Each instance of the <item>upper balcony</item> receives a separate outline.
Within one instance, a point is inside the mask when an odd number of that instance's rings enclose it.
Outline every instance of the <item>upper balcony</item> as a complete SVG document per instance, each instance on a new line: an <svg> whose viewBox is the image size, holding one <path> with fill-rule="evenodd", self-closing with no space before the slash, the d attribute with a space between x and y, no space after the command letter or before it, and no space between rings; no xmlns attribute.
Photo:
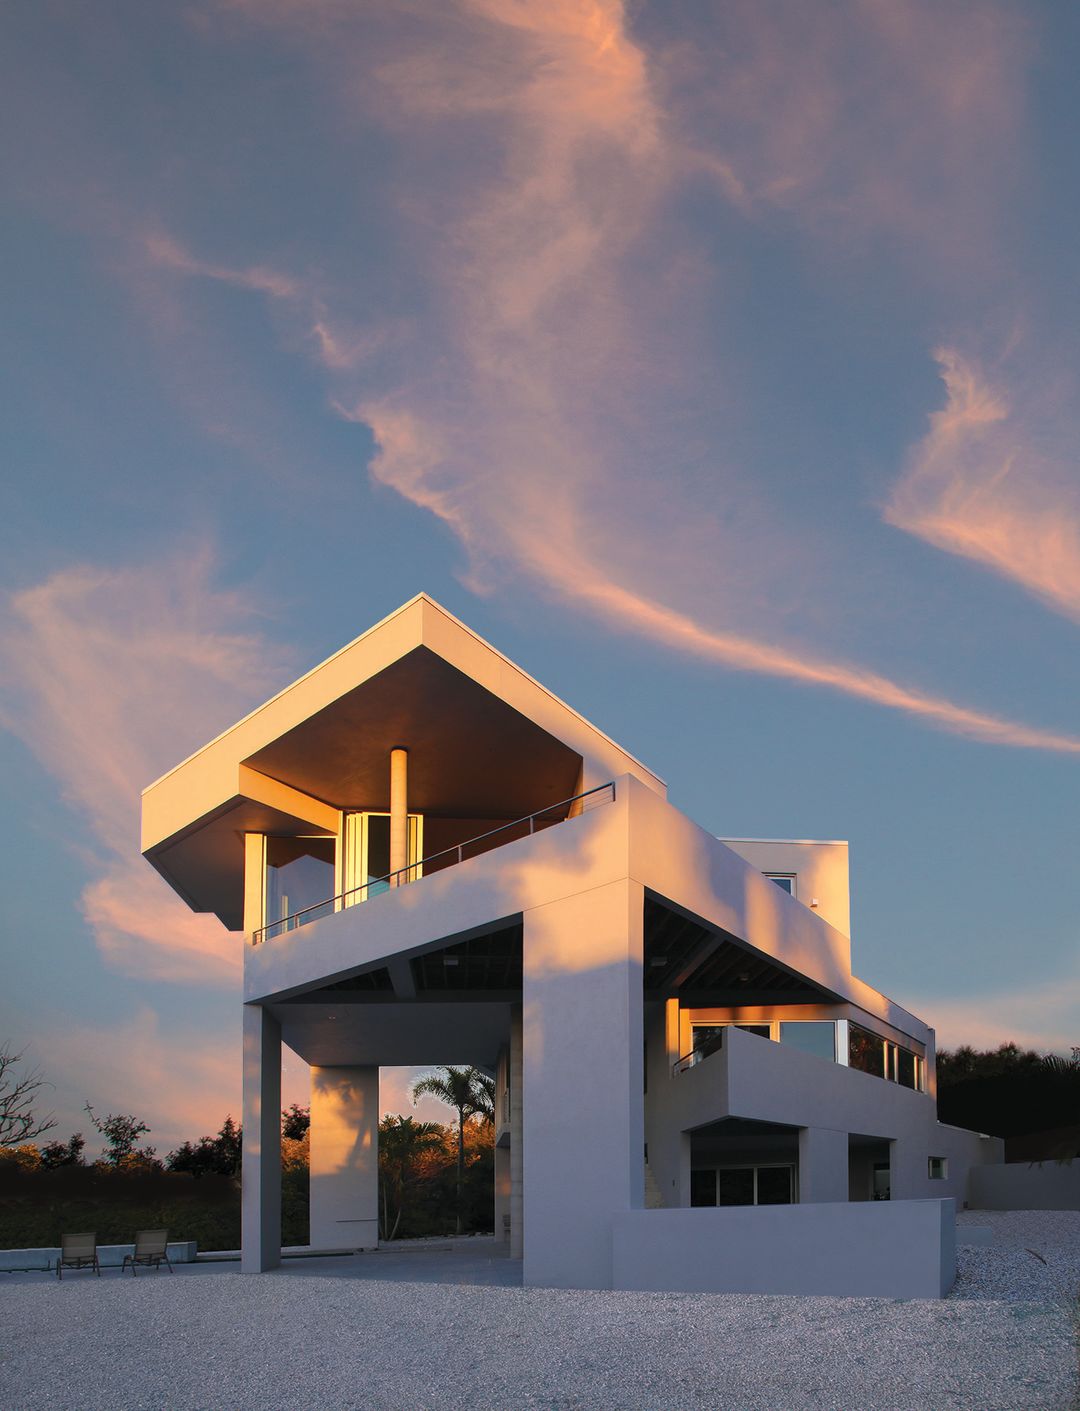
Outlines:
<svg viewBox="0 0 1080 1411"><path fill-rule="evenodd" d="M627 773L663 798L663 781L429 598L421 594L169 772L143 792L143 853L194 910L214 912L228 929L253 931L303 909L287 899L287 909L266 917L262 881L248 854L252 836L286 840L278 851L327 860L332 845L334 876L311 903L354 893L424 859L441 866L456 848L538 814L555 822L570 800ZM395 859L391 840L386 861L377 860L382 824L350 824L349 818L383 819L392 811L390 758L397 749L408 752L407 814L412 815L413 847Z"/></svg>
<svg viewBox="0 0 1080 1411"><path fill-rule="evenodd" d="M310 887L319 874L309 864L318 857L313 849L301 853L276 869L263 846L264 894L286 904L273 908L280 914L267 921L268 901L264 901L263 924L249 932L250 943L256 946L395 889L400 888L540 832L615 799L615 785L612 781L511 822L499 825L412 860L393 872L386 872L369 861L375 848L383 858L389 855L382 836L389 829L379 829L380 837L372 841L372 819L389 821L389 815L367 815L366 836L358 840L357 846L369 849L363 854L367 860L361 870L366 878L328 898L289 908L286 891L274 877L274 872L286 873L298 864L308 863L300 885ZM422 837L423 816L413 815L409 851L418 855L422 849L412 840ZM326 868L334 868L334 840L327 838ZM322 841L317 839L287 840L296 844Z"/></svg>

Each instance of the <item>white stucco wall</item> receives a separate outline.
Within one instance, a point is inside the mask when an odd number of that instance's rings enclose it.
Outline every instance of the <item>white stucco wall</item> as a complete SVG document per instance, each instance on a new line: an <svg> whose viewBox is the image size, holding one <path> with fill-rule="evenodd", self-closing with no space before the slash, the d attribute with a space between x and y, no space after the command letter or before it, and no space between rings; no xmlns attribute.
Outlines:
<svg viewBox="0 0 1080 1411"><path fill-rule="evenodd" d="M1065 1164L1052 1162L1036 1163L1011 1163L1007 1165L981 1165L971 1170L968 1184L969 1204L974 1209L1000 1210L1021 1209L1044 1210L1080 1210L1080 1161Z"/></svg>
<svg viewBox="0 0 1080 1411"><path fill-rule="evenodd" d="M848 1203L682 1210L644 1210L613 1216L613 1287L621 1289L732 1293L935 1299L946 1295L956 1278L955 1204L950 1199L852 1204Z"/></svg>
<svg viewBox="0 0 1080 1411"><path fill-rule="evenodd" d="M849 844L845 841L773 840L751 839L722 839L724 844L762 873L795 875L795 897L802 904L816 911L823 920L847 936L851 936L849 857Z"/></svg>

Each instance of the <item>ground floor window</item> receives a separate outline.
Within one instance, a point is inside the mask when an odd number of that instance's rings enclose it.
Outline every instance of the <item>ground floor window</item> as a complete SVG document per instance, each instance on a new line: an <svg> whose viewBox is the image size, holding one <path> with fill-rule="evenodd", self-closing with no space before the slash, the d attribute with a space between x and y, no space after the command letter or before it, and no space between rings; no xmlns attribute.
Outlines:
<svg viewBox="0 0 1080 1411"><path fill-rule="evenodd" d="M691 1206L700 1207L788 1204L794 1201L794 1166L787 1164L763 1164L720 1167L696 1168L691 1170Z"/></svg>

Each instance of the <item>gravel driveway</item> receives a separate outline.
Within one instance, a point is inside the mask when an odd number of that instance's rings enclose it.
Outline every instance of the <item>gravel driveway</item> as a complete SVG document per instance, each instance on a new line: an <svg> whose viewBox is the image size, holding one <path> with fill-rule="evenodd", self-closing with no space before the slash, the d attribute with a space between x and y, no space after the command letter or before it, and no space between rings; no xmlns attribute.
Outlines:
<svg viewBox="0 0 1080 1411"><path fill-rule="evenodd" d="M1076 1294L1080 1287L1080 1213L977 1214L962 1218L995 1228L994 1246L962 1249L956 1294L943 1302L564 1291L493 1286L491 1282L408 1282L409 1256L321 1262L326 1270L296 1265L260 1278L242 1278L233 1265L197 1266L176 1276L50 1278L24 1274L0 1279L0 1404L12 1411L63 1407L91 1411L245 1411L249 1408L326 1411L514 1411L519 1408L679 1411L683 1408L777 1411L793 1408L849 1408L853 1411L1062 1411L1077 1405ZM468 1260L451 1257L446 1268L458 1279ZM491 1265L490 1250L476 1249L478 1265Z"/></svg>

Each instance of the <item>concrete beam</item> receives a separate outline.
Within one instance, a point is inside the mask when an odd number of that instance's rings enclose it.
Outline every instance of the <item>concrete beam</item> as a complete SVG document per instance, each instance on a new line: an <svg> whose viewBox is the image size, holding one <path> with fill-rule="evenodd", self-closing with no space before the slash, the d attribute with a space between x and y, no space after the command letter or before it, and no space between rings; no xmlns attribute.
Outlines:
<svg viewBox="0 0 1080 1411"><path fill-rule="evenodd" d="M239 767L238 793L243 797L301 819L326 832L336 834L340 825L340 812L335 808L294 788L257 771L242 763Z"/></svg>

